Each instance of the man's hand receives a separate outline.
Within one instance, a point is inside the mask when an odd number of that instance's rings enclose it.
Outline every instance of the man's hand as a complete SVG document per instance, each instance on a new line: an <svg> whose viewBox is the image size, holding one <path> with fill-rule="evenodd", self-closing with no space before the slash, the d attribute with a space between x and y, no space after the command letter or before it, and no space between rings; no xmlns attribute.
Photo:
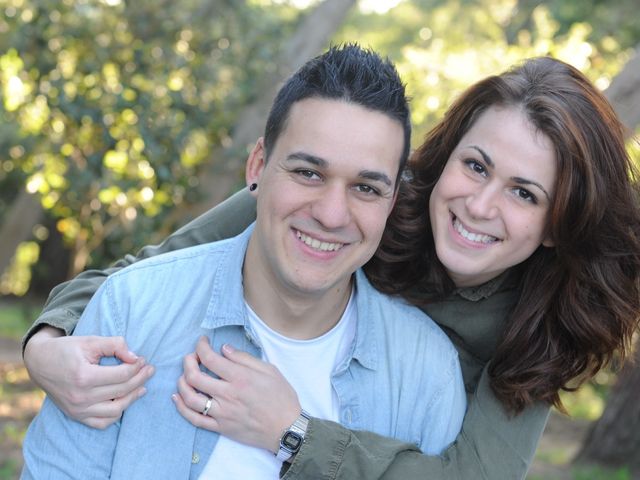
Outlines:
<svg viewBox="0 0 640 480"><path fill-rule="evenodd" d="M103 429L118 420L126 408L146 392L144 384L154 373L153 367L145 364L144 359L130 352L122 337L72 336L63 336L60 330L47 326L38 331L27 343L24 353L24 361L31 377L67 415L88 426ZM116 366L100 366L99 362L102 357L116 357L124 363Z"/></svg>
<svg viewBox="0 0 640 480"><path fill-rule="evenodd" d="M245 352L235 350L229 344L222 347L223 356L218 354L211 349L206 338L201 336L195 352L186 356L184 360L184 372L178 382L178 393L172 396L181 415L195 426L218 432L226 437L248 445L266 449L276 453L279 448L279 440L284 430L292 424L302 411L296 393L276 367L257 359ZM200 370L199 362L221 378L216 379ZM210 407L205 416L203 412L211 397Z"/></svg>

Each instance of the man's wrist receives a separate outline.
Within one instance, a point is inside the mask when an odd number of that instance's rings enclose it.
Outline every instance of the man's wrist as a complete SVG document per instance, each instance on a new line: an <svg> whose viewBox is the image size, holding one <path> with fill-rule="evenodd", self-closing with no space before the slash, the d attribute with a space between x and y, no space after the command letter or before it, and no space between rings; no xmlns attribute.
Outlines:
<svg viewBox="0 0 640 480"><path fill-rule="evenodd" d="M275 456L283 462L290 462L300 449L304 440L308 427L310 416L308 413L302 410L300 414L289 428L285 429L280 438L279 445L279 449Z"/></svg>

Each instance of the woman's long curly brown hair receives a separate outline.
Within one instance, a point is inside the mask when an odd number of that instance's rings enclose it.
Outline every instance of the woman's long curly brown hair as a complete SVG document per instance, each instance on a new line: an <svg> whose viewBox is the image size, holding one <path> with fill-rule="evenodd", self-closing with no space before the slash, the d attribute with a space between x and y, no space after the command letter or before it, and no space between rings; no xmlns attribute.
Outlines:
<svg viewBox="0 0 640 480"><path fill-rule="evenodd" d="M562 408L559 390L573 390L575 382L591 377L610 360L616 351L623 356L629 352L633 332L638 327L640 314L640 198L635 169L625 149L623 128L605 97L576 69L558 60L545 57L531 59L500 75L487 78L470 87L450 108L443 119L427 136L424 143L413 155L409 165L408 179L401 184L397 201L378 252L365 268L373 284L385 293L400 294L419 306L450 293L455 287L436 255L428 211L429 198L452 151L482 113L492 106L515 107L521 110L536 129L546 135L554 145L557 162L555 193L549 213L547 232L555 247L540 247L520 266L520 294L492 360L489 371L493 390L509 410L519 412L538 399Z"/></svg>

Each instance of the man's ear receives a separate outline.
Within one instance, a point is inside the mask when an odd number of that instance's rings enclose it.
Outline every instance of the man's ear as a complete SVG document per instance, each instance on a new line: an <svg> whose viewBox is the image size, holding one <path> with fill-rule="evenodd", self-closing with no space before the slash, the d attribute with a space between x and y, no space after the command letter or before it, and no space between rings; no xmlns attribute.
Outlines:
<svg viewBox="0 0 640 480"><path fill-rule="evenodd" d="M245 177L247 185L258 184L266 163L266 153L264 147L264 142L263 137L260 137L253 148L248 157L245 172ZM252 194L257 196L257 191L253 191Z"/></svg>

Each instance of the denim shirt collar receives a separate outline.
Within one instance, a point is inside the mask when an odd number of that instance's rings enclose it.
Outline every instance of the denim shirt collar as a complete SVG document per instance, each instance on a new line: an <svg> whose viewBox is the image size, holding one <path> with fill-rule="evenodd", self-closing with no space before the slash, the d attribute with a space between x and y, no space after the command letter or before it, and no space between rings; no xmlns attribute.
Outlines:
<svg viewBox="0 0 640 480"><path fill-rule="evenodd" d="M378 351L378 343L380 340L380 327L379 322L382 320L378 312L372 311L371 305L378 303L369 298L374 291L362 269L358 269L355 274L356 302L358 315L358 319L354 347L352 354L352 358L356 360L364 367L374 371L377 369L379 356Z"/></svg>
<svg viewBox="0 0 640 480"><path fill-rule="evenodd" d="M247 315L244 298L242 269L246 252L250 238L255 226L255 222L235 238L226 241L231 242L230 248L226 249L220 259L212 284L211 296L204 319L201 323L201 328L212 329L234 325L247 327ZM357 360L363 367L374 370L378 367L378 349L379 333L378 318L371 308L369 298L373 289L361 268L355 274L356 301L358 316L356 335L351 355L343 367L347 368L351 359Z"/></svg>
<svg viewBox="0 0 640 480"><path fill-rule="evenodd" d="M201 327L207 329L215 329L220 327L234 325L245 326L247 322L243 285L243 263L250 238L255 226L255 221L243 232L237 236L227 241L231 244L222 254L212 282L211 297Z"/></svg>

